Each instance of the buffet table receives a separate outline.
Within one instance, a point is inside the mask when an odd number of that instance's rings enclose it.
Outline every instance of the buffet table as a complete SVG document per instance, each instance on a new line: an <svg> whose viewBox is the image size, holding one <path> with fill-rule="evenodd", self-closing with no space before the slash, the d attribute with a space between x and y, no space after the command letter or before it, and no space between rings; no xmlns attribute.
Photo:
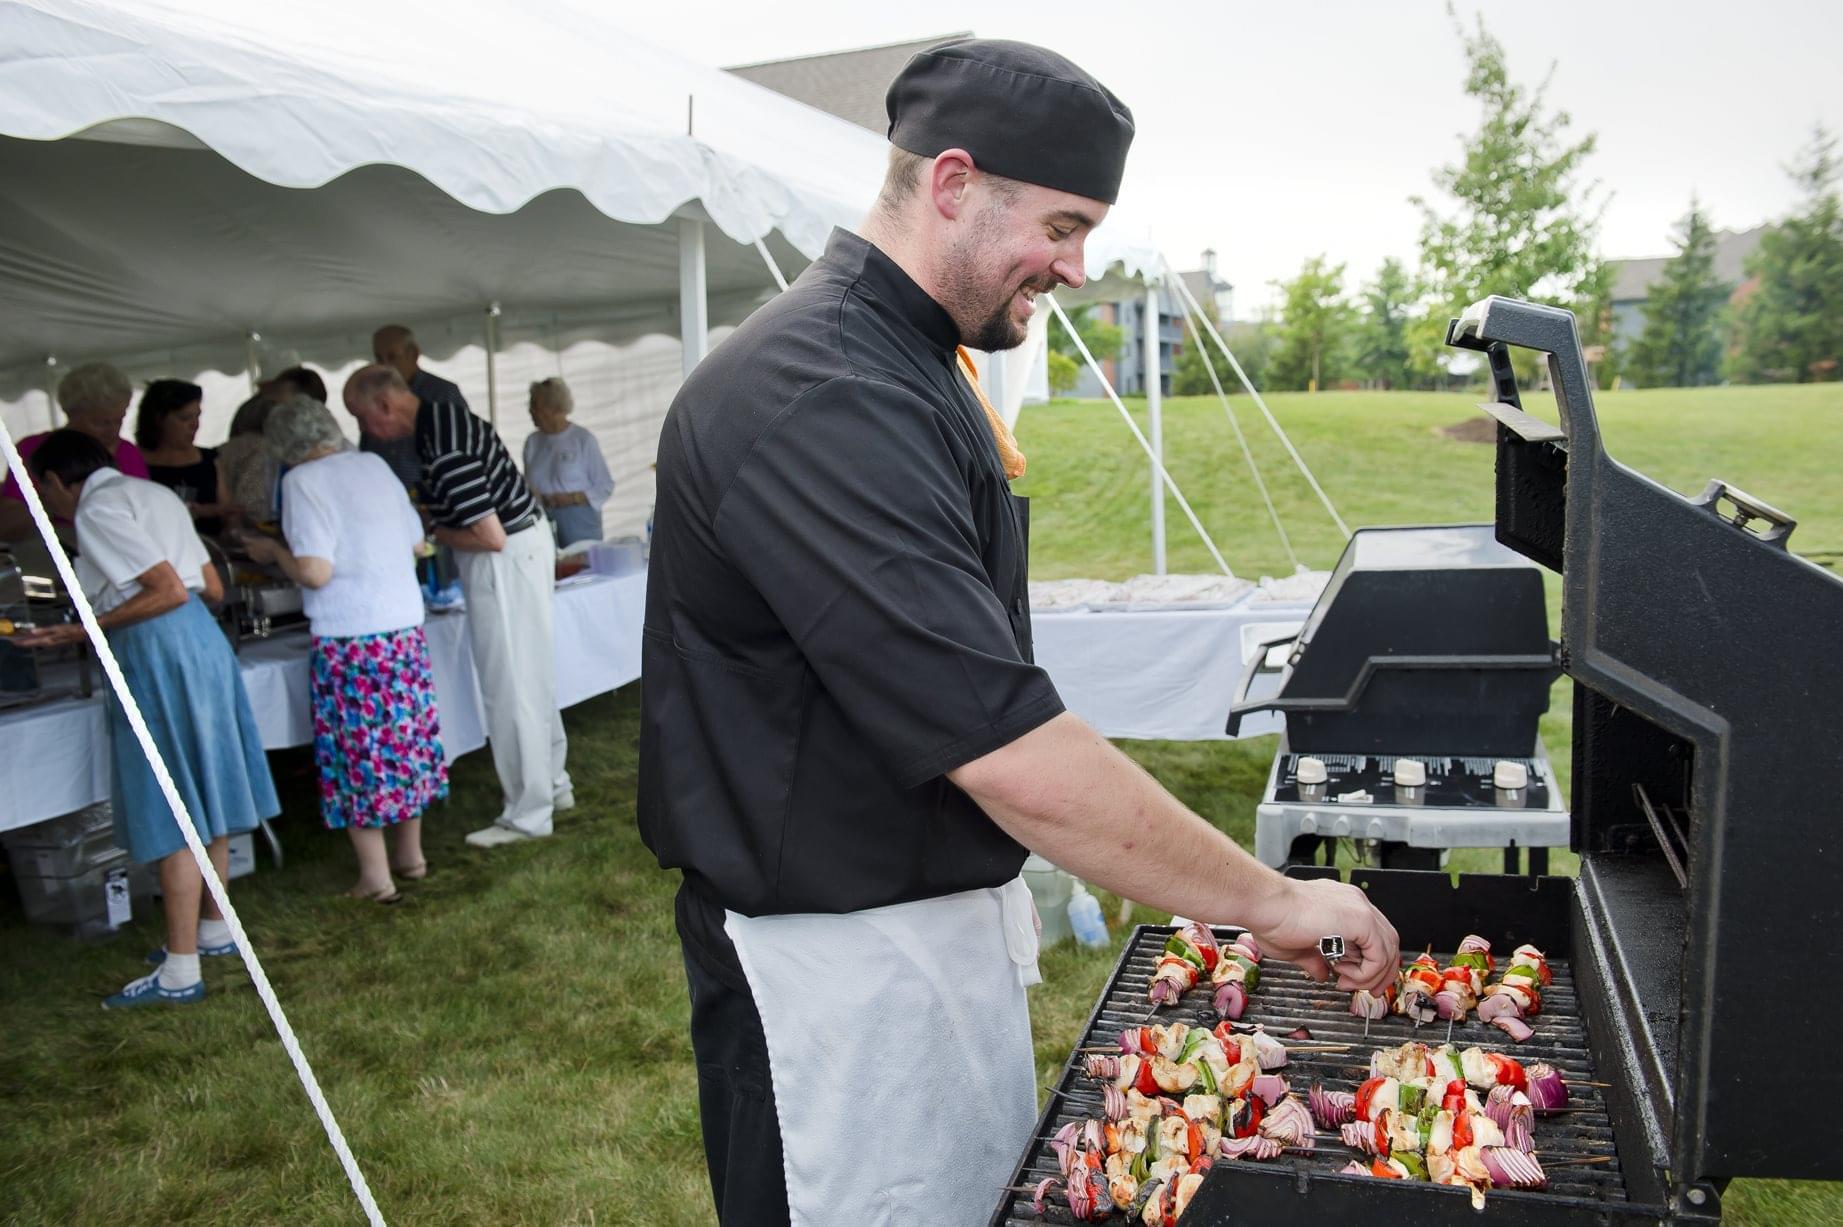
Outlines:
<svg viewBox="0 0 1843 1227"><path fill-rule="evenodd" d="M1068 709L1112 739L1224 740L1227 714L1247 661L1261 642L1296 632L1310 614L1311 602L1259 600L1256 594L1230 604L1197 608L1032 610L1032 627L1036 662L1049 673ZM1280 732L1283 722L1271 712L1243 721L1241 737Z"/></svg>
<svg viewBox="0 0 1843 1227"><path fill-rule="evenodd" d="M0 713L0 830L8 830L65 814L110 796L110 747L104 703L100 693L87 699L67 699ZM644 571L620 576L578 575L559 584L555 604L558 706L565 708L639 678L645 583ZM238 659L265 748L274 750L312 743L308 658L310 639L303 625L245 645ZM430 614L426 626L445 751L449 760L485 745L485 719L467 636L465 610Z"/></svg>

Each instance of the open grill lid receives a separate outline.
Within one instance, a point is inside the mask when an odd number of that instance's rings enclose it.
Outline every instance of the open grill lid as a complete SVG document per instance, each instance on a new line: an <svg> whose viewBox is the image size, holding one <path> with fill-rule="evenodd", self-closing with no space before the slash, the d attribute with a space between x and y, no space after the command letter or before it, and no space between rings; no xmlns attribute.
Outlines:
<svg viewBox="0 0 1843 1227"><path fill-rule="evenodd" d="M1575 955L1603 962L1614 1014L1644 1089L1627 1107L1652 1140L1667 1188L1737 1176L1840 1178L1843 1155L1835 1143L1843 1067L1836 1057L1843 1017L1843 982L1832 971L1843 911L1843 580L1787 550L1794 520L1719 480L1689 499L1616 462L1606 451L1572 314L1558 309L1491 296L1450 324L1447 343L1486 354L1496 387L1498 539L1563 575L1562 667L1576 681L1572 811L1590 948ZM1545 354L1559 409L1559 428L1522 412L1508 351L1513 345Z"/></svg>
<svg viewBox="0 0 1843 1227"><path fill-rule="evenodd" d="M1289 654L1274 695L1247 702L1254 676L1264 668L1264 652L1251 659L1227 724L1232 735L1252 712L1275 710L1286 716L1289 748L1296 752L1418 754L1488 757L1529 756L1556 672L1550 640L1541 570L1499 543L1490 524L1359 528L1351 538Z"/></svg>

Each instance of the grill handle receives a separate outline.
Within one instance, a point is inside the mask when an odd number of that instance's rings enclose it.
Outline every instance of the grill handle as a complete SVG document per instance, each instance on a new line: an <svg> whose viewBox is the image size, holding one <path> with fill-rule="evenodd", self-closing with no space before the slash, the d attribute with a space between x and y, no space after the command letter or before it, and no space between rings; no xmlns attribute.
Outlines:
<svg viewBox="0 0 1843 1227"><path fill-rule="evenodd" d="M1272 648L1297 641L1303 631L1297 631L1260 642L1246 665L1234 696L1225 731L1231 737L1238 735L1241 722L1246 716L1274 709L1277 695L1270 699L1248 702L1247 696L1256 678L1263 672L1278 673L1285 670L1267 669L1265 663Z"/></svg>
<svg viewBox="0 0 1843 1227"><path fill-rule="evenodd" d="M1767 544L1787 549L1787 540L1796 526L1794 519L1766 503L1732 486L1720 479L1712 479L1695 503L1713 515ZM1721 505L1724 500L1732 507L1733 511L1725 510ZM1758 527L1756 522L1763 522L1765 527Z"/></svg>

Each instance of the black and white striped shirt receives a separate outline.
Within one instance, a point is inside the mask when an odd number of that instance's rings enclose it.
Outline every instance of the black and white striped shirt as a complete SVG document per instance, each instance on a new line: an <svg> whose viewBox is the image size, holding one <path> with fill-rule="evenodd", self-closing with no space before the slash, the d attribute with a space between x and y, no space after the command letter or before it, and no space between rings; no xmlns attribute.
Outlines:
<svg viewBox="0 0 1843 1227"><path fill-rule="evenodd" d="M535 504L528 487L494 428L461 405L450 401L424 399L416 415L415 438L423 469L422 490L429 510L437 525L464 529L494 512L508 533L528 525L535 513Z"/></svg>

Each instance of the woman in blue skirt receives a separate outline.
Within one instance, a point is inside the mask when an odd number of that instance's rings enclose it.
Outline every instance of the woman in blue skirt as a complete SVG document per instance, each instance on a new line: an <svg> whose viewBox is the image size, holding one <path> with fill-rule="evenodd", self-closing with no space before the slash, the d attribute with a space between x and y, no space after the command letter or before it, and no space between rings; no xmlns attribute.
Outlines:
<svg viewBox="0 0 1843 1227"><path fill-rule="evenodd" d="M184 504L167 488L120 473L106 450L87 435L62 429L50 434L27 465L49 511L74 521L79 549L77 574L199 837L207 846L221 881L227 879L228 839L280 810L234 654L199 597L219 601L223 590ZM166 917L167 945L153 957L160 966L104 1001L105 1008L199 1001L206 995L198 958L237 953L216 903L203 890L202 876L118 698L110 696L116 839L138 863L158 862ZM36 632L31 643L42 647L82 639L81 626L63 626Z"/></svg>

